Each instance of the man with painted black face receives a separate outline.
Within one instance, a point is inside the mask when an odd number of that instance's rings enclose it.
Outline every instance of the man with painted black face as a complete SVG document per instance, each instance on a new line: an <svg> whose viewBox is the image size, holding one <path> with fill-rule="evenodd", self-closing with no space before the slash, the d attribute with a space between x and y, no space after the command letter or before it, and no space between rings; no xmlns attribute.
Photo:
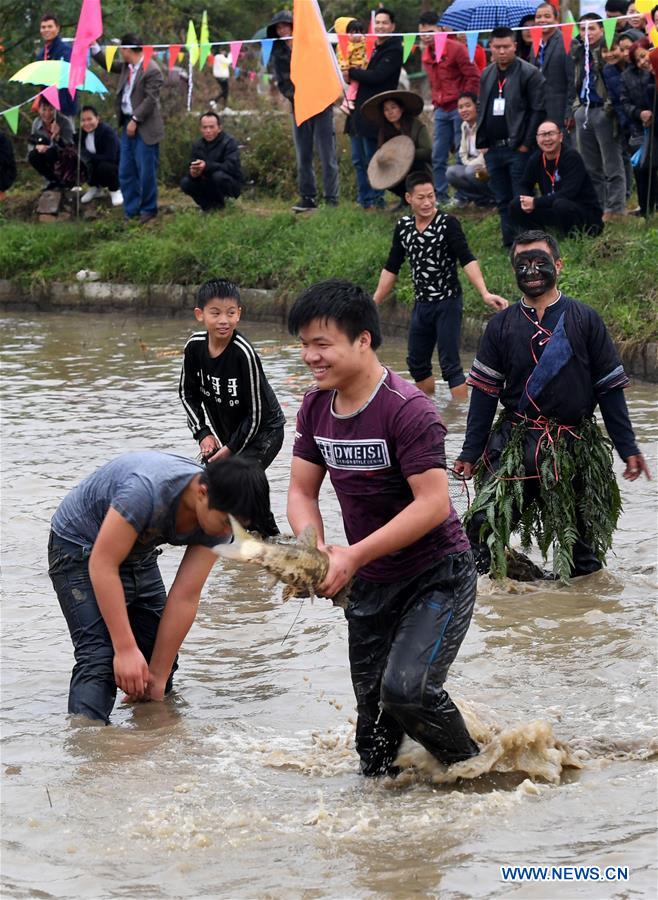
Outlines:
<svg viewBox="0 0 658 900"><path fill-rule="evenodd" d="M463 448L453 470L468 479L479 461L486 466L489 478L494 477L515 428L521 425L528 429L525 445L525 475L521 483L526 500L537 490L538 441L552 439L546 427L552 421L564 432L568 429L574 437L598 405L609 436L626 467L623 477L633 482L643 473L650 479L649 469L636 443L623 392L629 382L612 341L599 315L593 309L561 293L556 284L562 265L558 244L553 237L541 231L527 231L516 238L511 251L511 260L522 296L519 302L494 316L488 323L466 383L473 387ZM576 512L577 539L573 548L572 577L598 571L603 563L583 538L588 526ZM488 572L491 564L490 550L480 533L487 511L474 515L467 529L480 573ZM496 426L492 429L499 399L504 409ZM610 466L609 478L615 478Z"/></svg>

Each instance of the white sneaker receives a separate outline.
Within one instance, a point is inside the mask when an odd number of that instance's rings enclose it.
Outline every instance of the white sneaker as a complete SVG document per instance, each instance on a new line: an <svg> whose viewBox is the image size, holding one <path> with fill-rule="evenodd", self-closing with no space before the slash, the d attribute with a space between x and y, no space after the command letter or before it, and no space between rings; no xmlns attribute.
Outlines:
<svg viewBox="0 0 658 900"><path fill-rule="evenodd" d="M115 190L117 191L109 191L110 195L112 206L121 206L124 202L122 193L120 189Z"/></svg>
<svg viewBox="0 0 658 900"><path fill-rule="evenodd" d="M81 203L85 204L90 202L102 194L101 188L95 186L91 186L85 193L81 198Z"/></svg>

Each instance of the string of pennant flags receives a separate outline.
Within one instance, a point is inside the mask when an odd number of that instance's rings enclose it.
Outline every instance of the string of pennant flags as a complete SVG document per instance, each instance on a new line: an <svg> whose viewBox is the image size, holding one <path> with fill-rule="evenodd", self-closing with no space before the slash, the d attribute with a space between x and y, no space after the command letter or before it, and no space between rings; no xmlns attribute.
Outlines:
<svg viewBox="0 0 658 900"><path fill-rule="evenodd" d="M292 37L278 38L256 38L228 41L210 41L207 11L204 11L198 35L193 21L189 20L185 43L163 43L143 45L143 67L147 66L154 54L167 61L169 71L188 54L190 89L188 93L188 110L191 102L192 70L198 64L199 70L203 70L214 49L228 47L234 72L239 72L238 60L244 46L259 44L262 65L267 68L275 40L292 40ZM572 40L579 34L579 26L569 10L566 23L545 26L517 27L513 31L529 31L535 55L543 38L544 28L560 29L567 54L570 49ZM469 58L473 61L481 31L444 31L433 33L435 60L441 60L448 38L452 35L465 35ZM52 88L46 88L37 94L1 112L13 133L17 134L19 111L21 107L32 103L40 96L46 95ZM387 37L402 37L404 63L416 48L420 32L387 33ZM595 20L602 26L607 46L611 46L615 36L617 18ZM116 53L121 47L132 48L136 45L114 44L105 45L105 63L107 71L111 70ZM350 37L346 34L329 34L329 39L338 44L343 56L347 56ZM365 36L365 51L368 61L372 55L378 36L370 30ZM651 18L651 14L646 13L649 35L654 47L658 47L658 31ZM255 72L249 72L250 76L257 77Z"/></svg>

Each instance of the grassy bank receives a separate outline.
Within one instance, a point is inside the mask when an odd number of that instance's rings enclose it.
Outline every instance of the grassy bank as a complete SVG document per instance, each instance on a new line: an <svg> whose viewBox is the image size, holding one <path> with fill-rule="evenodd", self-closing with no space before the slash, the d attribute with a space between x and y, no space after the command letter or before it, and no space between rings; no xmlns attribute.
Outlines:
<svg viewBox="0 0 658 900"><path fill-rule="evenodd" d="M124 225L120 215L111 214L92 222L64 222L48 225L9 219L0 224L0 274L26 286L43 281L73 279L79 269L94 269L103 280L139 283L197 283L212 276L228 276L244 286L273 288L293 294L313 281L332 276L349 278L373 290L386 255L397 213L365 213L347 201L337 209L321 209L311 215L295 216L286 205L269 200L265 207L255 200L241 199L223 214L204 216L180 203L180 194L174 193L156 223L144 228ZM611 224L599 239L565 239L562 244L565 266L561 289L599 309L615 338L642 341L654 339L658 330L658 227L646 228L641 219L632 218ZM512 299L517 294L507 258L500 247L498 217L495 213L467 212L460 216L474 252L478 256L490 289ZM469 315L484 315L484 308L478 296L465 283L466 308ZM398 300L412 301L411 280L406 266L397 290Z"/></svg>

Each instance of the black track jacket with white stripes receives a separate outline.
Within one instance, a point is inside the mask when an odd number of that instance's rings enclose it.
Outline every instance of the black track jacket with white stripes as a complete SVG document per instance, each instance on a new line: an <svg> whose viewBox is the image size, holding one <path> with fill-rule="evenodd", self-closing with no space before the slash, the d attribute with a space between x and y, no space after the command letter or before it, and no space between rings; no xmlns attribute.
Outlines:
<svg viewBox="0 0 658 900"><path fill-rule="evenodd" d="M236 330L225 350L216 358L211 357L208 350L208 334L204 331L193 334L186 343L179 387L179 394L187 415L188 424L197 442L213 433L223 446L227 446L235 455L244 451L258 433L284 425L285 418L274 392L265 377L260 359L249 341Z"/></svg>

